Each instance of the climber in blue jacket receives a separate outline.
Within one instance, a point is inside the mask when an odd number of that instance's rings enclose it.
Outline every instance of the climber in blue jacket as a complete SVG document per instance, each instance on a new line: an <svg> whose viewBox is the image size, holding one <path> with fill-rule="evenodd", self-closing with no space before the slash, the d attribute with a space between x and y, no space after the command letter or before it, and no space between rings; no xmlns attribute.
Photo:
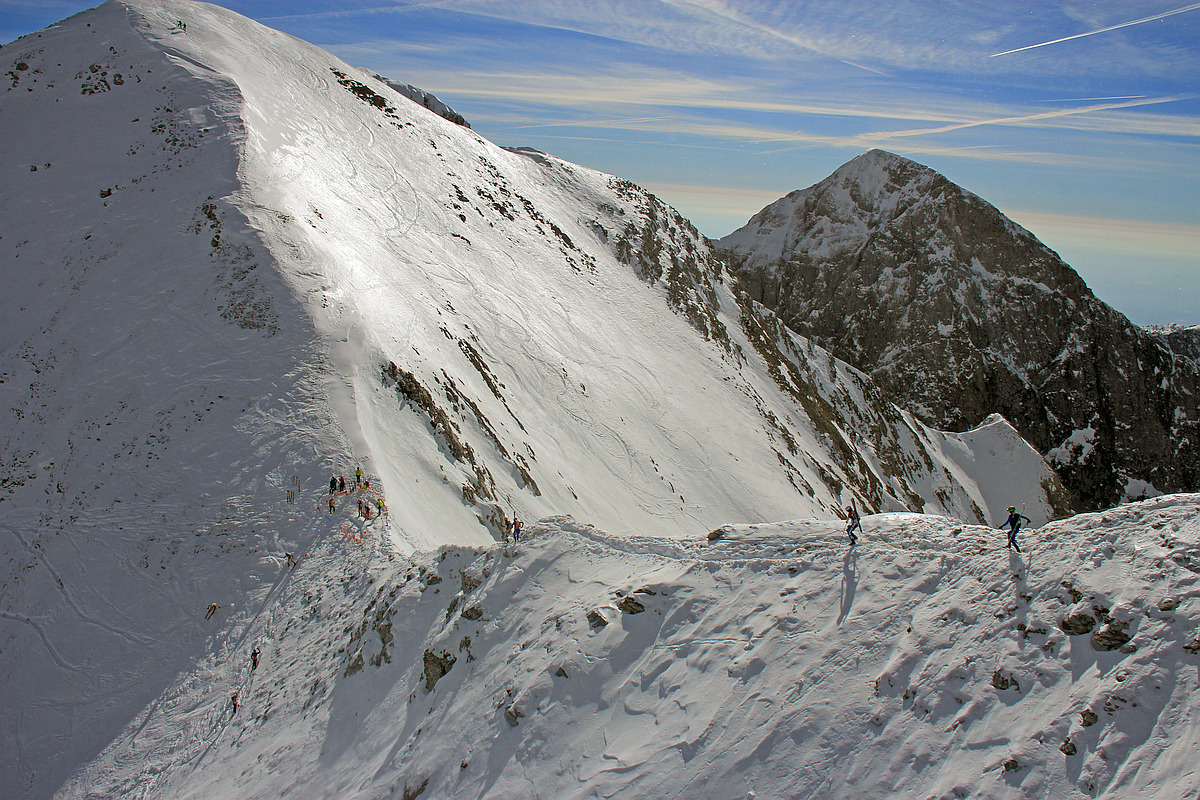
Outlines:
<svg viewBox="0 0 1200 800"><path fill-rule="evenodd" d="M1006 521L998 527L1002 528L1009 527L1008 540L1008 547L1021 552L1016 537L1021 527L1022 520L1028 524L1031 520L1016 511L1015 506L1009 506L1008 511L1009 515Z"/></svg>

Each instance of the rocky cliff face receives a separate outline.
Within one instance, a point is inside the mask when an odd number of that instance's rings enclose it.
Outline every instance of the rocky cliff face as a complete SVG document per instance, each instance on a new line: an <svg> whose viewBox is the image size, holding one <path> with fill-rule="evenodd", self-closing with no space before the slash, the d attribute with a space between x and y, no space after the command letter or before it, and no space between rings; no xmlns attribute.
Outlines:
<svg viewBox="0 0 1200 800"><path fill-rule="evenodd" d="M719 242L749 296L776 310L788 325L874 377L893 399L939 427L965 428L995 411L1003 415L1059 469L1077 509L1094 509L1157 492L1195 488L1200 472L1196 362L1172 350L1163 338L1140 329L1093 295L1081 278L1051 250L988 203L920 164L876 149L854 159L821 183L783 197Z"/></svg>

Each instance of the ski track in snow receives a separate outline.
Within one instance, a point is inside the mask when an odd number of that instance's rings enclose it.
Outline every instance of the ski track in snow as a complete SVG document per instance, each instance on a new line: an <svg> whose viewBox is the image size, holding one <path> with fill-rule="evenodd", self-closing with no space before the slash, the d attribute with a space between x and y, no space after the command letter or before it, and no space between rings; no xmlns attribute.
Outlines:
<svg viewBox="0 0 1200 800"><path fill-rule="evenodd" d="M0 528L10 533L17 539L27 552L42 564L50 574L62 598L75 614L83 621L101 628L137 646L144 647L152 641L150 637L136 635L126 630L117 627L84 611L80 604L76 601L68 587L45 554L34 549L26 542L17 529L7 525L0 525ZM88 584L97 597L104 597ZM44 632L38 627L39 632L46 641ZM47 647L53 651L47 640ZM60 661L59 657L55 655L56 661ZM33 624L32 620L24 620Z"/></svg>
<svg viewBox="0 0 1200 800"><path fill-rule="evenodd" d="M82 666L67 662L57 651L46 634L42 624L27 616L12 612L0 610L0 617L22 623L34 629L41 640L47 652L58 666L73 673L78 673L82 671Z"/></svg>

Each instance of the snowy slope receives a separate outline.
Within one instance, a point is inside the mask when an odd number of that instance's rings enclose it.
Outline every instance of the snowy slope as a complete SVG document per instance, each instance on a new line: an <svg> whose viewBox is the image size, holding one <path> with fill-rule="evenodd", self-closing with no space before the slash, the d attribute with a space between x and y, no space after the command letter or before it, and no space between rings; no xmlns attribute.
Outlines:
<svg viewBox="0 0 1200 800"><path fill-rule="evenodd" d="M234 105L214 103L213 81L192 79L130 27L124 8L111 5L4 49L5 69L14 75L0 115L4 193L0 197L0 251L4 272L0 398L5 417L0 448L0 538L4 567L0 582L0 707L0 795L45 797L82 761L94 754L204 649L204 607L215 599L243 617L268 600L285 551L302 551L326 526L317 525L310 508L286 505L286 488L293 473L311 488L330 465L346 469L351 450L341 429L333 426L315 330L251 235L227 230L218 247L199 233L209 198L237 191L237 147L243 136Z"/></svg>
<svg viewBox="0 0 1200 800"><path fill-rule="evenodd" d="M111 2L5 47L0 62L8 81L0 98L0 261L4 270L0 351L0 545L6 565L0 583L0 788L7 797L46 797L103 750L140 782L156 762L127 760L136 741L169 760L206 736L231 675L213 669L275 635L299 602L338 631L342 624L310 599L349 591L367 570L441 546L485 547L496 541L502 518L570 516L617 536L688 540L720 525L818 516L835 529L835 509L853 497L866 512L927 511L992 523L1019 497L1037 525L1056 514L1055 476L1008 425L998 420L965 435L934 432L888 402L864 376L781 326L775 316L735 293L702 237L672 209L630 183L533 152L502 150L318 49L214 6L179 0ZM349 475L362 464L389 513L364 525L345 496L325 515L323 490L331 472ZM281 692L309 692L281 674ZM288 571L286 552L305 557L300 570Z"/></svg>
<svg viewBox="0 0 1200 800"><path fill-rule="evenodd" d="M1184 798L1200 792L1195 717L1200 661L1200 495L1179 495L1052 523L1021 535L1025 552L1004 551L1004 533L934 516L887 514L865 517L863 545L848 551L839 525L823 520L724 526L714 541L615 537L565 518L544 520L516 547L457 548L386 562L333 542L301 566L261 633L261 665L252 671L246 645L223 642L189 679L179 682L62 796L190 797L768 798L923 797ZM328 582L311 594L297 587L315 572ZM243 703L235 715L226 705L233 690Z"/></svg>

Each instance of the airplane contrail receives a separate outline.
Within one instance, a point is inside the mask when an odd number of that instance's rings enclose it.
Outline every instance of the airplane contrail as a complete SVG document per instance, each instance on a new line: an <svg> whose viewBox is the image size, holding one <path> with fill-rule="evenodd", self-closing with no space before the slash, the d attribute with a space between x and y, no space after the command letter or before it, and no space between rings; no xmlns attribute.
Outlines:
<svg viewBox="0 0 1200 800"><path fill-rule="evenodd" d="M938 127L874 133L875 138L893 138L931 135L978 127L994 125L1021 126L1047 120L1096 112L1174 102L1182 98L1176 97L1161 97L1121 102L1115 102L1065 109L1059 109L1032 114L976 120L958 123L953 123Z"/></svg>
<svg viewBox="0 0 1200 800"><path fill-rule="evenodd" d="M1040 43L1009 50L993 54L989 57L1002 56L1094 35L1147 22L1154 21L1193 10L1200 9L1200 3L1194 3L1187 6L1159 14L1095 30Z"/></svg>
<svg viewBox="0 0 1200 800"><path fill-rule="evenodd" d="M1070 102L1092 102L1107 101L1144 99L1148 97L1147 95L1128 95L1124 96L1111 96L1099 97L1047 99L1042 101L1047 103Z"/></svg>

